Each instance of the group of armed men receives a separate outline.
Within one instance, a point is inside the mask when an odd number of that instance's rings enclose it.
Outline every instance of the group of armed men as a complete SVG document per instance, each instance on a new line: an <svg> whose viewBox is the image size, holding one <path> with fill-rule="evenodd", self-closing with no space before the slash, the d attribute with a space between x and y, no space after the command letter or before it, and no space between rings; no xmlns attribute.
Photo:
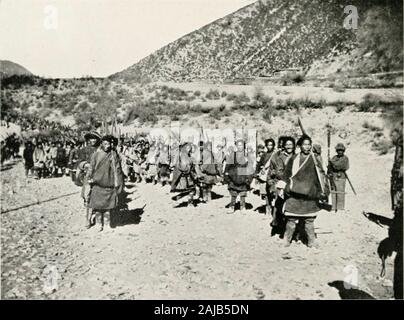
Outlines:
<svg viewBox="0 0 404 320"><path fill-rule="evenodd" d="M317 246L314 228L314 220L320 210L344 210L346 172L349 168L349 160L345 153L345 146L339 142L336 146L336 155L328 160L328 167L324 170L320 144L312 144L312 139L304 133L297 141L291 136L281 136L276 144L274 139L266 139L263 144L257 146L257 152L252 152L241 138L232 146L218 145L214 152L211 141L201 142L199 146L188 142L169 144L151 142L144 138L117 138L111 135L102 136L96 132L89 132L84 135L84 140L51 141L35 138L25 142L23 155L27 177L31 174L38 179L49 176L70 175L75 184L82 187L82 194L86 208L86 228L99 225L99 231L104 229L104 213L108 211L113 215L124 207L122 199L125 181L169 185L171 192L180 193L172 198L178 200L187 195L186 207L209 203L212 199L212 190L215 184L227 184L231 200L226 213L234 214L238 208L241 212L246 212L246 199L248 192L252 190L262 198L264 211L272 216L271 226L273 234L278 234L285 239L285 246L289 246L293 239L299 239L310 247ZM396 149L391 184L392 206L394 218L386 222L390 228L389 237L381 242L378 251L383 260L396 251L395 264L394 287L395 297L402 300L403 197L402 189L403 153L402 124L400 128L392 131L392 140ZM20 152L12 145L11 149L14 156ZM327 204L331 194L332 205ZM237 197L241 200L236 207Z"/></svg>
<svg viewBox="0 0 404 320"><path fill-rule="evenodd" d="M122 208L125 180L137 183L151 183L171 186L171 192L178 193L173 199L178 200L187 196L186 206L195 206L208 203L212 200L212 189L217 184L227 184L231 201L227 206L227 213L234 214L238 208L241 213L247 212L246 198L249 191L259 194L263 202L262 210L272 216L272 232L285 238L285 245L289 246L293 238L298 237L310 247L315 246L314 220L321 209L344 210L346 172L349 168L349 161L345 153L345 146L339 142L336 146L336 155L330 159L326 170L324 170L320 146L312 143L312 139L304 133L297 141L291 136L281 136L276 144L274 139L269 138L253 152L246 146L246 140L238 139L233 146L218 145L214 151L211 141L201 141L198 146L189 142L175 142L171 145L160 142L149 141L144 137L133 138L117 137L110 135L102 136L96 131L85 133L83 142L68 141L64 143L35 140L25 143L24 155L26 174L32 173L35 178L68 174L76 184L82 187L82 195L87 209L86 224L88 228L98 224L100 231L104 226L104 211L114 212ZM331 192L332 208L327 202Z"/></svg>

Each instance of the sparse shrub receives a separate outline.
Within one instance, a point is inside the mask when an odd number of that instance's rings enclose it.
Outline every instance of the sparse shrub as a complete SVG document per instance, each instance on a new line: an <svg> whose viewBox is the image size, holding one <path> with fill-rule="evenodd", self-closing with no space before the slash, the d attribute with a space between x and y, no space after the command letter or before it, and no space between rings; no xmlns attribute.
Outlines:
<svg viewBox="0 0 404 320"><path fill-rule="evenodd" d="M221 96L221 98L225 98L227 96L227 92L226 91L222 91Z"/></svg>
<svg viewBox="0 0 404 320"><path fill-rule="evenodd" d="M212 89L205 95L206 99L212 100L216 100L220 99L220 94L218 90L212 90Z"/></svg>
<svg viewBox="0 0 404 320"><path fill-rule="evenodd" d="M393 146L390 140L386 139L379 139L381 140L376 139L372 144L371 148L372 150L377 152L380 155L384 155L388 153L393 147Z"/></svg>
<svg viewBox="0 0 404 320"><path fill-rule="evenodd" d="M371 93L365 95L362 102L357 105L357 111L360 112L373 112L375 109L380 103L380 99L378 96Z"/></svg>
<svg viewBox="0 0 404 320"><path fill-rule="evenodd" d="M288 72L281 77L281 81L284 87L290 84L296 84L304 82L305 78L304 79L304 74L300 73L292 72Z"/></svg>
<svg viewBox="0 0 404 320"><path fill-rule="evenodd" d="M362 125L363 128L368 129L368 130L373 132L375 131L379 131L383 130L381 128L369 123L368 121L364 121L364 123Z"/></svg>
<svg viewBox="0 0 404 320"><path fill-rule="evenodd" d="M250 105L251 108L257 109L264 108L268 108L272 106L272 104L273 98L270 97L266 95L262 92L262 89L257 89L253 96L253 100L251 104Z"/></svg>
<svg viewBox="0 0 404 320"><path fill-rule="evenodd" d="M194 96L196 97L200 97L201 96L201 92L198 90L194 92Z"/></svg>
<svg viewBox="0 0 404 320"><path fill-rule="evenodd" d="M336 113L340 113L344 111L346 106L345 104L336 104L335 109Z"/></svg>
<svg viewBox="0 0 404 320"><path fill-rule="evenodd" d="M195 113L200 114L202 113L202 110L203 108L201 104L196 104L198 105L195 105L191 107L190 106L190 111Z"/></svg>
<svg viewBox="0 0 404 320"><path fill-rule="evenodd" d="M211 109L210 114L210 116L216 119L217 120L221 120L222 117L226 117L230 116L230 113L228 109L226 109L226 106L222 104L217 108L215 108Z"/></svg>
<svg viewBox="0 0 404 320"><path fill-rule="evenodd" d="M339 85L334 85L333 87L333 91L338 92L345 92L346 90L343 86Z"/></svg>
<svg viewBox="0 0 404 320"><path fill-rule="evenodd" d="M219 108L215 108L211 110L210 115L213 118L217 120L220 120L221 118L221 110L220 112Z"/></svg>
<svg viewBox="0 0 404 320"><path fill-rule="evenodd" d="M270 109L267 109L263 111L263 117L264 121L265 121L270 124L272 123L272 113Z"/></svg>
<svg viewBox="0 0 404 320"><path fill-rule="evenodd" d="M226 100L229 101L234 101L237 97L237 95L232 93L230 95L229 93L226 97Z"/></svg>

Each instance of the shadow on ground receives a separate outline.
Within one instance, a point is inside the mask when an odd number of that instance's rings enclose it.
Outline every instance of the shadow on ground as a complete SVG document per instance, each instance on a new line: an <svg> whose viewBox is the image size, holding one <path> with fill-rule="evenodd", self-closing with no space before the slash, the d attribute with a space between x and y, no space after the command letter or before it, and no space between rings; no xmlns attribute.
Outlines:
<svg viewBox="0 0 404 320"><path fill-rule="evenodd" d="M138 224L141 222L142 216L146 205L141 208L131 209L125 209L115 212L114 213L111 217L111 227L113 228L127 225Z"/></svg>
<svg viewBox="0 0 404 320"><path fill-rule="evenodd" d="M366 300L372 300L376 299L371 295L366 292L359 289L351 288L349 288L349 284L344 285L344 281L335 281L328 283L329 286L337 289L340 296L342 300L348 299L353 300L351 299Z"/></svg>

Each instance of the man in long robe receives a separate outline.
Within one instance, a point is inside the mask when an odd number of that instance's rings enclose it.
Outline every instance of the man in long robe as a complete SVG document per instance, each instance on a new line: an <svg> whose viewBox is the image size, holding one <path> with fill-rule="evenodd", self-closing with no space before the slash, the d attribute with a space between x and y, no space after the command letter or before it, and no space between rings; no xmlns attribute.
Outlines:
<svg viewBox="0 0 404 320"><path fill-rule="evenodd" d="M217 164L212 149L212 143L209 141L204 143L202 154L201 163L199 167L201 178L201 182L203 202L207 203L211 201L211 194L213 186L217 183L217 176L220 175L220 164Z"/></svg>
<svg viewBox="0 0 404 320"><path fill-rule="evenodd" d="M81 186L82 188L81 193L81 197L83 198L86 209L86 228L90 228L95 222L94 220L95 216L90 212L89 204L89 200L91 189L89 182L87 177L91 158L95 151L97 150L101 137L97 132L88 132L84 137L87 141L87 145L84 147L79 149L77 153L78 158L77 161L77 168L75 181L76 185Z"/></svg>
<svg viewBox="0 0 404 320"><path fill-rule="evenodd" d="M346 172L349 168L349 158L345 154L345 147L342 143L338 143L336 146L337 155L330 159L327 172L329 177L333 181L333 185L336 189L331 191L332 199L332 209L336 211L341 210L345 210L345 198L346 176Z"/></svg>
<svg viewBox="0 0 404 320"><path fill-rule="evenodd" d="M170 177L170 159L169 146L167 145L163 145L160 152L159 156L157 160L159 175L162 186L164 186L169 183L168 182Z"/></svg>
<svg viewBox="0 0 404 320"><path fill-rule="evenodd" d="M288 161L295 153L295 140L291 137L282 137L282 144L278 144L279 148L270 160L267 176L267 193L269 196L270 211L272 216L271 227L272 225L272 234L278 233L282 235L284 231L285 225L283 210L284 203L283 190L277 186L284 186L278 182L284 181L285 168Z"/></svg>
<svg viewBox="0 0 404 320"><path fill-rule="evenodd" d="M99 224L99 230L102 231L104 226L104 213L108 211L110 212L110 216L114 213L114 209L118 208L119 200L119 196L123 189L123 175L119 157L113 149L114 140L112 136L108 135L102 138L101 146L91 157L90 164L87 176L88 181L92 187L90 195L89 207L92 208L96 216L97 221Z"/></svg>
<svg viewBox="0 0 404 320"><path fill-rule="evenodd" d="M192 147L189 143L186 143L182 145L181 144L179 154L174 165L173 178L171 184L171 192L188 193L188 205L192 205L195 206L194 199L196 192L196 183L197 179L196 166L197 164L194 159L191 155Z"/></svg>
<svg viewBox="0 0 404 320"><path fill-rule="evenodd" d="M261 198L265 201L265 213L269 212L270 210L271 194L268 194L267 185L267 177L270 164L275 151L274 152L275 145L275 141L271 138L265 140L265 145L264 152L259 154L259 158L257 162L256 173L257 171L257 180L259 184L259 189Z"/></svg>
<svg viewBox="0 0 404 320"><path fill-rule="evenodd" d="M298 145L300 146L301 152L293 156L288 162L285 169L285 178L287 182L285 189L286 198L284 208L287 221L285 235L285 245L289 246L292 240L298 222L301 222L307 235L307 246L310 247L316 246L315 241L314 221L321 208L318 200L326 199L325 189L323 184L324 178L321 173L323 171L320 163L316 159L311 150L312 146L312 142L310 137L304 135L303 137L299 139Z"/></svg>
<svg viewBox="0 0 404 320"><path fill-rule="evenodd" d="M231 200L228 213L231 214L235 212L235 206L238 195L240 198L240 211L245 214L246 210L246 200L247 192L250 188L254 173L251 169L251 165L247 156L245 153L244 141L239 139L236 143L236 151L231 151L226 158L226 163L224 173L225 180L228 185L228 189L231 197Z"/></svg>
<svg viewBox="0 0 404 320"><path fill-rule="evenodd" d="M44 176L45 166L46 160L47 160L45 151L44 150L42 142L38 142L33 153L34 170L35 178L38 179L42 178Z"/></svg>

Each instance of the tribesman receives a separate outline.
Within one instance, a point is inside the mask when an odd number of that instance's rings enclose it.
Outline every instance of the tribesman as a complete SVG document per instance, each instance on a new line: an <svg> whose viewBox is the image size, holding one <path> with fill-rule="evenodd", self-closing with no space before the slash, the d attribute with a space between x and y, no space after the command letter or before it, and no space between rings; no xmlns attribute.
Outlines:
<svg viewBox="0 0 404 320"><path fill-rule="evenodd" d="M238 196L240 196L240 212L245 213L246 211L246 201L247 191L249 191L253 176L254 172L249 170L251 168L251 164L249 164L249 158L245 154L245 148L244 141L241 139L236 141L236 151L231 151L226 159L226 163L224 173L225 180L228 185L228 188L231 198L229 209L227 213L231 214L235 212L235 207L236 201Z"/></svg>
<svg viewBox="0 0 404 320"><path fill-rule="evenodd" d="M52 141L51 144L49 151L49 158L50 156L48 167L51 171L51 176L53 177L57 176L57 170L56 161L58 149L57 145L55 141Z"/></svg>
<svg viewBox="0 0 404 320"><path fill-rule="evenodd" d="M123 153L124 159L126 159L127 173L129 177L132 182L141 182L142 180L140 172L141 159L140 152L136 147L132 146L131 146L127 148L126 148Z"/></svg>
<svg viewBox="0 0 404 320"><path fill-rule="evenodd" d="M179 153L179 146L178 142L175 141L172 145L170 149L170 175L169 180L170 184L172 183L173 175L173 171L178 161Z"/></svg>
<svg viewBox="0 0 404 320"><path fill-rule="evenodd" d="M203 202L203 198L202 185L201 181L202 175L199 169L199 167L201 159L201 149L203 145L203 141L199 141L199 149L196 144L190 143L191 147L191 151L190 153L191 159L195 166L194 167L196 180L195 178L195 199L199 199L202 203Z"/></svg>
<svg viewBox="0 0 404 320"><path fill-rule="evenodd" d="M201 163L199 167L201 179L200 178L202 188L202 192L203 202L207 203L211 201L211 194L213 186L217 183L217 176L220 175L220 168L219 170L220 165L215 160L212 150L212 143L209 141L204 144L202 154Z"/></svg>
<svg viewBox="0 0 404 320"><path fill-rule="evenodd" d="M125 141L122 146L121 155L122 161L121 165L124 176L125 179L129 177L130 176L129 172L129 168L130 162L129 164L128 156L130 152L130 143L129 141Z"/></svg>
<svg viewBox="0 0 404 320"><path fill-rule="evenodd" d="M273 234L278 233L283 235L285 225L285 221L283 213L284 199L284 189L285 183L280 183L284 181L284 174L286 165L289 160L295 153L295 141L293 137L282 137L278 143L279 150L274 153L270 160L267 176L267 185L266 185L270 208L270 210L272 217L271 225L273 229Z"/></svg>
<svg viewBox="0 0 404 320"><path fill-rule="evenodd" d="M337 153L334 157L329 160L327 172L329 178L331 182L332 189L331 193L332 195L332 210L339 211L337 210L345 211L345 188L347 177L346 172L349 168L349 158L345 154L345 147L343 143L338 143L335 148Z"/></svg>
<svg viewBox="0 0 404 320"><path fill-rule="evenodd" d="M67 163L66 155L66 151L64 147L63 148L63 143L59 141L58 143L57 141L57 147L55 161L55 175L57 176L60 168L62 176L65 174L65 170Z"/></svg>
<svg viewBox="0 0 404 320"><path fill-rule="evenodd" d="M80 141L77 141L77 146L75 141L71 141L71 149L69 153L68 154L68 161L69 173L72 181L75 183L77 166L78 158L78 151L80 147L81 143Z"/></svg>
<svg viewBox="0 0 404 320"><path fill-rule="evenodd" d="M43 177L44 175L45 169L46 171L45 164L47 159L46 154L44 150L42 142L38 142L36 146L33 154L34 170L34 175L35 179L39 179Z"/></svg>
<svg viewBox="0 0 404 320"><path fill-rule="evenodd" d="M224 165L225 161L225 155L224 146L220 144L216 147L217 150L214 156L216 163L218 166L219 174L219 178L220 182L223 182Z"/></svg>
<svg viewBox="0 0 404 320"><path fill-rule="evenodd" d="M274 148L275 150L275 141L271 138L265 140L265 146L259 154L259 159L257 162L257 166L256 170L257 176L257 180L259 184L259 188L261 199L265 201L265 213L270 212L271 194L268 194L267 185L267 180L268 172L272 157L275 153Z"/></svg>
<svg viewBox="0 0 404 320"><path fill-rule="evenodd" d="M321 209L320 204L320 200L327 200L326 190L324 186L325 175L320 163L316 159L312 152L312 141L309 136L303 135L299 140L297 144L300 148L300 153L293 156L287 163L285 170L285 179L287 183L285 189L285 199L284 213L286 217L285 246L290 246L296 227L299 222L303 225L307 238L307 247L317 246L315 242L314 220Z"/></svg>
<svg viewBox="0 0 404 320"><path fill-rule="evenodd" d="M196 193L196 184L197 176L194 159L193 159L191 154L192 150L192 147L190 143L186 143L181 145L179 155L173 171L173 177L171 185L171 192L184 192L188 193L188 205L196 206L194 202L194 197Z"/></svg>
<svg viewBox="0 0 404 320"><path fill-rule="evenodd" d="M157 184L158 175L157 168L157 161L159 154L159 152L154 143L150 147L146 160L146 180L155 184Z"/></svg>
<svg viewBox="0 0 404 320"><path fill-rule="evenodd" d="M159 172L159 176L162 186L164 186L169 183L168 182L170 177L170 160L169 147L168 145L164 145L160 148L160 152L157 161Z"/></svg>
<svg viewBox="0 0 404 320"><path fill-rule="evenodd" d="M90 228L95 222L95 215L91 214L89 206L89 202L91 189L91 186L87 179L88 173L90 166L90 159L93 154L97 149L101 139L101 136L96 132L89 132L84 135L84 139L89 143L84 147L78 150L77 170L76 175L75 182L77 186L82 186L81 197L83 198L86 209L86 228Z"/></svg>
<svg viewBox="0 0 404 320"><path fill-rule="evenodd" d="M33 145L31 141L27 141L25 144L25 146L23 154L25 169L25 176L28 177L31 175L33 167L34 167L34 162L33 157L34 149Z"/></svg>
<svg viewBox="0 0 404 320"><path fill-rule="evenodd" d="M112 135L106 135L101 140L101 146L91 157L89 168L86 176L91 188L89 206L93 211L99 224L99 231L102 231L104 226L104 216L105 212L109 211L111 220L115 210L119 204L119 196L123 189L123 175L119 157L117 153L113 148L117 141Z"/></svg>

